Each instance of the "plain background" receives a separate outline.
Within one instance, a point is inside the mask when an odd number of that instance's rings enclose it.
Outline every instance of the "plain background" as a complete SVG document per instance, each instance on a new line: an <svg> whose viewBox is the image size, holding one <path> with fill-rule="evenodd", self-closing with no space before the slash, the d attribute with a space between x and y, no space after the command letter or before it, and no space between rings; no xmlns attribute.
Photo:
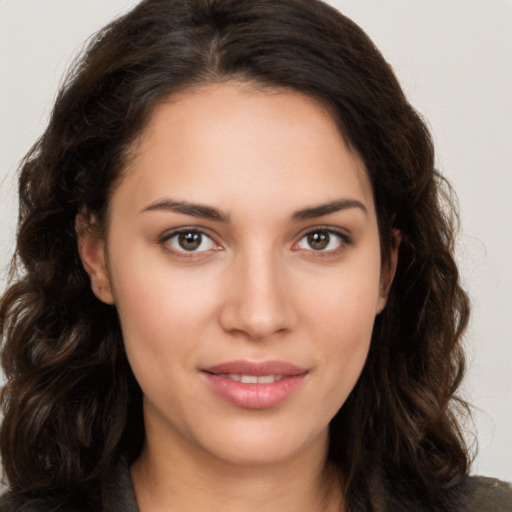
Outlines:
<svg viewBox="0 0 512 512"><path fill-rule="evenodd" d="M462 218L462 231L458 248L458 258L464 282L472 298L473 315L466 341L471 363L463 393L475 406L475 421L480 451L473 472L512 481L512 267L511 263L512 241L512 127L512 0L330 0L334 5L364 28L394 68L411 102L428 120L436 143L438 168L451 180L459 196ZM15 175L17 164L43 130L60 80L73 55L92 33L135 2L128 0L0 0L0 290L5 286L6 269L13 246L16 217Z"/></svg>

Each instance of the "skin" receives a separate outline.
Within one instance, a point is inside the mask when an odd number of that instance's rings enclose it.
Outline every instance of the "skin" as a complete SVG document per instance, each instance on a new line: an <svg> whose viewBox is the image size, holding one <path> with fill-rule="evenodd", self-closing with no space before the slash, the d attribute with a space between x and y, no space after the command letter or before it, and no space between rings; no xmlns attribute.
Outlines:
<svg viewBox="0 0 512 512"><path fill-rule="evenodd" d="M314 100L290 91L253 89L249 85L227 82L176 95L156 108L111 199L105 238L94 236L93 229L81 230L79 248L97 298L118 308L127 355L144 395L144 415L147 439L141 458L131 468L140 511L176 510L271 511L340 510L340 486L330 486L326 457L329 422L348 397L359 376L367 356L375 317L383 308L396 263L396 247L393 251L390 268L382 269L376 213L371 186L361 158L347 147L330 115ZM298 390L277 406L257 410L235 406L215 394L200 373L204 367L239 359L251 361L282 360L307 369L307 375ZM161 203L168 201L194 203L218 209L225 218L214 219L177 211ZM173 230L186 227L205 233L198 251L185 252ZM336 202L340 209L330 213L309 211L309 218L297 218L297 212ZM326 247L311 246L310 232L331 239ZM95 223L81 216L77 224Z"/></svg>

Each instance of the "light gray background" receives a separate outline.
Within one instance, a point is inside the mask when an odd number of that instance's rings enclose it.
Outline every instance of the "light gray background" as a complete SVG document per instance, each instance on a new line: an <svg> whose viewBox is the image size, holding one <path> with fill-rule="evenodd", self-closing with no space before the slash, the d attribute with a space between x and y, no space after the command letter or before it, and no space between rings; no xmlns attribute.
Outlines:
<svg viewBox="0 0 512 512"><path fill-rule="evenodd" d="M473 303L473 315L467 343L471 366L465 386L465 394L476 407L475 417L480 449L474 467L474 472L512 481L512 267L511 263L512 235L512 128L512 0L330 0L333 4L364 28L393 66L412 103L428 119L436 141L438 166L454 185L460 198L463 229L458 249L461 271ZM13 245L16 216L15 173L18 162L43 130L61 77L76 50L97 28L135 3L128 0L0 0L0 290L5 284L5 271Z"/></svg>

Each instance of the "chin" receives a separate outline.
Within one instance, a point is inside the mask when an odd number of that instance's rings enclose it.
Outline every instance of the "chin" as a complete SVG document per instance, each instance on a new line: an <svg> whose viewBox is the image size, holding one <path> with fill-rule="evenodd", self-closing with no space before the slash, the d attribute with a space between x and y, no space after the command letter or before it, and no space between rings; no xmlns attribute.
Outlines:
<svg viewBox="0 0 512 512"><path fill-rule="evenodd" d="M318 449L322 451L327 447L328 439L328 429L308 431L304 429L298 430L296 426L301 424L279 426L272 422L258 422L258 425L238 425L232 424L227 428L222 428L217 432L210 430L208 438L201 441L203 449L219 460L235 465L248 466L278 464L297 458L312 449Z"/></svg>

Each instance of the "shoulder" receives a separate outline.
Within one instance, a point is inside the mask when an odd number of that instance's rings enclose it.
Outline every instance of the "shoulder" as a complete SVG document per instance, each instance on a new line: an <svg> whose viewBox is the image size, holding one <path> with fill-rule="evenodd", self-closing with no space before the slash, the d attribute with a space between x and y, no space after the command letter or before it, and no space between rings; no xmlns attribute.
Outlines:
<svg viewBox="0 0 512 512"><path fill-rule="evenodd" d="M464 498L462 506L456 512L512 512L512 488L511 484L492 478L482 477L479 476L475 477L468 477L465 481L459 488Z"/></svg>
<svg viewBox="0 0 512 512"><path fill-rule="evenodd" d="M0 512L89 512L103 510L100 503L101 497L101 492L97 492L93 497L85 496L83 492L76 494L67 492L64 496L62 493L55 492L54 494L46 493L45 495L29 497L24 495L14 495L7 493L0 496Z"/></svg>
<svg viewBox="0 0 512 512"><path fill-rule="evenodd" d="M0 497L0 512L45 512L44 508L38 506L32 502L26 502L22 503L5 494Z"/></svg>
<svg viewBox="0 0 512 512"><path fill-rule="evenodd" d="M3 495L1 496L0 497L0 512L10 512L14 510L10 499L4 495Z"/></svg>
<svg viewBox="0 0 512 512"><path fill-rule="evenodd" d="M0 512L90 512L102 510L101 505L98 504L96 499L83 499L81 504L75 502L79 500L71 500L55 498L27 499L22 497L14 498L7 495L0 497Z"/></svg>
<svg viewBox="0 0 512 512"><path fill-rule="evenodd" d="M31 498L23 497L21 496L17 497L13 496L8 493L0 495L0 512L60 512L64 510L71 512L73 509L63 508L60 500Z"/></svg>
<svg viewBox="0 0 512 512"><path fill-rule="evenodd" d="M68 493L64 495L44 497L37 499L29 499L21 497L13 497L8 494L0 495L0 512L89 512L93 511L112 512L139 512L132 483L128 463L122 459L115 463L98 487L87 488L88 493L84 495L85 489L81 489L81 493Z"/></svg>

